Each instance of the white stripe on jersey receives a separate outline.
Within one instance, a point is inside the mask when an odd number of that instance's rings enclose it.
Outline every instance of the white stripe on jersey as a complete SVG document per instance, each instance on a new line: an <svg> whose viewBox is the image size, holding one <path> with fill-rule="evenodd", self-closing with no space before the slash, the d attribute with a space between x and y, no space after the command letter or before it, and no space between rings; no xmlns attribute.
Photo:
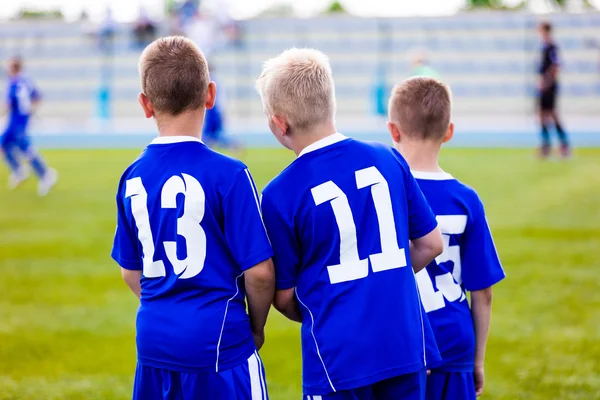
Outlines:
<svg viewBox="0 0 600 400"><path fill-rule="evenodd" d="M238 282L239 278L243 276L243 273L238 276L237 276L235 280L236 284L236 292L232 297L227 300L226 307L224 315L221 329L217 345L216 366L216 372L219 372L219 363L220 349L220 345L223 333L227 315L229 303L238 295L239 291L239 286Z"/></svg>
<svg viewBox="0 0 600 400"><path fill-rule="evenodd" d="M328 381L333 391L336 392L336 390L330 378L326 367L323 359L320 353L319 347L314 333L314 325L315 323L313 315L311 311L302 301L299 297L296 289L295 293L299 303L307 309L311 318L311 334L312 334L316 349L317 354L321 362Z"/></svg>
<svg viewBox="0 0 600 400"><path fill-rule="evenodd" d="M256 187L248 169L245 169L245 172L249 181L251 188L253 192L256 204L262 224L266 234L266 228L264 224L260 203L257 192ZM269 240L268 235L267 233L267 237L270 243L270 238Z"/></svg>
<svg viewBox="0 0 600 400"><path fill-rule="evenodd" d="M258 360L259 364L259 372L261 379L261 386L264 400L268 400L267 399L266 378L264 373L264 369L261 358L257 351L255 351L255 354Z"/></svg>
<svg viewBox="0 0 600 400"><path fill-rule="evenodd" d="M261 383L260 372L260 365L257 357L254 352L248 360L248 364L250 380L251 388L251 400L264 400L263 395Z"/></svg>

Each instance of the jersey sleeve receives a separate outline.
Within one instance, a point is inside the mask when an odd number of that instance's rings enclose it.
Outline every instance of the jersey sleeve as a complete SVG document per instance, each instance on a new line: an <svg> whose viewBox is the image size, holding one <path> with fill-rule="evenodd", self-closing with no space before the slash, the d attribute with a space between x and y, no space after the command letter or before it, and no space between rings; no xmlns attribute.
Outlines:
<svg viewBox="0 0 600 400"><path fill-rule="evenodd" d="M117 224L111 256L122 268L130 270L142 270L142 259L139 254L138 239L135 233L130 226L127 218L121 194L121 191L118 192L116 201L117 205Z"/></svg>
<svg viewBox="0 0 600 400"><path fill-rule="evenodd" d="M283 290L295 287L298 271L300 264L300 250L298 242L296 238L293 222L284 216L280 209L276 206L277 200L272 198L272 193L263 194L262 203L261 201L265 224L269 236L271 240L274 252L274 262L276 274L276 284L277 290Z"/></svg>
<svg viewBox="0 0 600 400"><path fill-rule="evenodd" d="M257 192L252 178L247 168L237 174L233 184L223 199L224 231L228 246L234 258L240 267L244 271L272 257L273 253L262 219Z"/></svg>
<svg viewBox="0 0 600 400"><path fill-rule="evenodd" d="M462 276L463 283L466 290L471 291L481 290L490 287L502 280L506 276L501 265L487 221L483 205L478 197L473 211L469 218L464 237L464 241L461 247L462 252L461 256Z"/></svg>

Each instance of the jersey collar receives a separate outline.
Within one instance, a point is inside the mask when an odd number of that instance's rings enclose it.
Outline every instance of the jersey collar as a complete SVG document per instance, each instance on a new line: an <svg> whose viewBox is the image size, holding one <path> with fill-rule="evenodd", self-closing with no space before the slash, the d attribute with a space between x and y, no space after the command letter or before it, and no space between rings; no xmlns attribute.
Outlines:
<svg viewBox="0 0 600 400"><path fill-rule="evenodd" d="M152 141L151 144L168 144L188 142L196 142L203 143L202 140L196 137L188 136L159 136Z"/></svg>
<svg viewBox="0 0 600 400"><path fill-rule="evenodd" d="M340 133L334 133L313 143L302 150L298 156L300 157L306 154L323 148L339 142L343 140L347 139L347 137Z"/></svg>
<svg viewBox="0 0 600 400"><path fill-rule="evenodd" d="M448 173L442 171L440 172L427 172L411 170L412 175L415 179L426 180L439 180L437 181L446 180L450 180L454 179L454 177Z"/></svg>

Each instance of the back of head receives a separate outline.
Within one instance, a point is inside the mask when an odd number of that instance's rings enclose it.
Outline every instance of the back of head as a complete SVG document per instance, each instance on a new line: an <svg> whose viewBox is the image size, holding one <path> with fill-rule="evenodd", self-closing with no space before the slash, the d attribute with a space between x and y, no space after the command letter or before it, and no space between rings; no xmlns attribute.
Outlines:
<svg viewBox="0 0 600 400"><path fill-rule="evenodd" d="M23 62L21 58L17 56L11 59L9 63L9 73L12 75L16 75L22 72L23 68Z"/></svg>
<svg viewBox="0 0 600 400"><path fill-rule="evenodd" d="M139 63L139 69L142 91L150 101L157 113L165 113L175 116L183 112L203 108L206 100L208 86L210 81L207 60L199 48L189 39L179 36L172 36L158 39L148 45L141 55Z"/></svg>
<svg viewBox="0 0 600 400"><path fill-rule="evenodd" d="M319 51L312 49L302 49L292 48L265 62L262 73L257 81L256 87L262 99L264 109L268 116L274 116L285 117L291 130L304 130L333 120L336 108L335 95L332 72L327 56Z"/></svg>
<svg viewBox="0 0 600 400"><path fill-rule="evenodd" d="M539 28L542 32L549 35L552 31L552 25L550 22L546 21L540 23Z"/></svg>
<svg viewBox="0 0 600 400"><path fill-rule="evenodd" d="M389 102L389 117L391 122L396 123L401 132L415 139L435 141L442 141L450 125L451 113L451 92L447 85L436 79L428 77L419 76L408 79L394 88Z"/></svg>

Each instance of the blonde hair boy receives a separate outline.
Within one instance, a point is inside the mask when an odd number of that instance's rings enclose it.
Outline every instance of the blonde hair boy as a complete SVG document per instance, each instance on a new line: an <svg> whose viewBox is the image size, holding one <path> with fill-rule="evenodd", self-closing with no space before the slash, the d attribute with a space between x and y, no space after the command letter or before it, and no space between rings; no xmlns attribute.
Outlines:
<svg viewBox="0 0 600 400"><path fill-rule="evenodd" d="M424 394L425 361L423 320L413 273L426 265L441 252L443 245L436 221L403 159L389 146L350 139L337 132L334 124L335 110L335 93L332 74L327 57L318 51L309 49L291 49L266 62L257 84L271 131L284 146L294 151L298 158L267 185L263 192L262 203L263 217L275 254L277 289L274 300L274 307L290 319L302 323L303 391L310 398L344 398L371 399L375 393L388 393L385 398L421 399Z"/></svg>

